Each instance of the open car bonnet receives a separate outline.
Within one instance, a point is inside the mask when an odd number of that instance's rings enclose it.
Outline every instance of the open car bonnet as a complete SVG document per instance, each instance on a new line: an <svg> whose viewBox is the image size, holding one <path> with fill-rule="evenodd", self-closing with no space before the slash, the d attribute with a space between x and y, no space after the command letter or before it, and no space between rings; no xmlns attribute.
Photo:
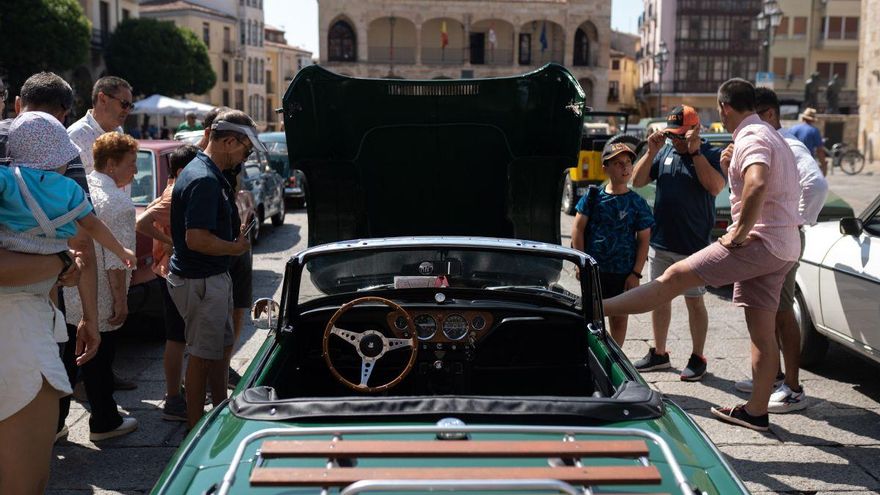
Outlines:
<svg viewBox="0 0 880 495"><path fill-rule="evenodd" d="M559 244L559 208L562 171L576 163L583 120L584 93L567 69L553 64L517 77L461 80L410 80L358 79L339 75L315 65L300 70L282 100L290 163L305 173L308 190L309 245L368 237L439 235L471 235L525 239Z"/></svg>

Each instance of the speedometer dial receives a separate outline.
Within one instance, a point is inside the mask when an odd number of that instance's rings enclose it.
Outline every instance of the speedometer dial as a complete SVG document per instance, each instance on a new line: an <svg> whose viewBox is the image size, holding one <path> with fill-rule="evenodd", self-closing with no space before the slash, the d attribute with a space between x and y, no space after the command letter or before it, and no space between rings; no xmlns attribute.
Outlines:
<svg viewBox="0 0 880 495"><path fill-rule="evenodd" d="M414 320L417 328L418 338L421 340L427 340L433 337L437 330L437 324L435 320L432 316L425 314L415 316Z"/></svg>
<svg viewBox="0 0 880 495"><path fill-rule="evenodd" d="M466 336L468 329L467 322L463 316L456 314L448 316L444 321L443 328L444 335L451 340L459 340Z"/></svg>

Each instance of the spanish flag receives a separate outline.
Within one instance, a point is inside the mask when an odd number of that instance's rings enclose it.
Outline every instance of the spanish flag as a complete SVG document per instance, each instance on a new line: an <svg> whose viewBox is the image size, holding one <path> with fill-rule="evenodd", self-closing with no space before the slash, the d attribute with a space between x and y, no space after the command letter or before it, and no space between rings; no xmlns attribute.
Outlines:
<svg viewBox="0 0 880 495"><path fill-rule="evenodd" d="M441 31L440 35L441 43L441 48L445 48L448 44L449 43L448 36L447 25L446 21L442 21L441 26Z"/></svg>

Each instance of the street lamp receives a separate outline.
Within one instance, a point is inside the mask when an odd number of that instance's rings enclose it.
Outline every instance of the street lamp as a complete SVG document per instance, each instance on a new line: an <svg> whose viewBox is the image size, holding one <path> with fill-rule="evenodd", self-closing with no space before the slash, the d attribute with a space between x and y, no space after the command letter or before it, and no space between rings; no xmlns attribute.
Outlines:
<svg viewBox="0 0 880 495"><path fill-rule="evenodd" d="M664 40L660 42L658 52L654 54L653 58L654 64L657 69L659 78L658 97L658 116L662 116L662 92L663 75L665 70L665 66L669 58L669 51Z"/></svg>
<svg viewBox="0 0 880 495"><path fill-rule="evenodd" d="M770 72L770 50L772 43L773 34L775 30L781 22L783 14L776 0L763 0L762 10L757 17L757 30L766 32L766 38L763 44L765 55L764 72Z"/></svg>

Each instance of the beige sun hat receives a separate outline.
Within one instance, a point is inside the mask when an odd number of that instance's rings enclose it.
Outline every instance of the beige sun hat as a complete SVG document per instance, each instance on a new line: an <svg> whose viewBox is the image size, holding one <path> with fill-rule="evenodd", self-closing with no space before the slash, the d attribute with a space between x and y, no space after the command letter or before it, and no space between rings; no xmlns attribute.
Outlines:
<svg viewBox="0 0 880 495"><path fill-rule="evenodd" d="M816 109L812 108L806 108L802 114L801 112L800 118L806 121L813 122L817 120L817 113Z"/></svg>

